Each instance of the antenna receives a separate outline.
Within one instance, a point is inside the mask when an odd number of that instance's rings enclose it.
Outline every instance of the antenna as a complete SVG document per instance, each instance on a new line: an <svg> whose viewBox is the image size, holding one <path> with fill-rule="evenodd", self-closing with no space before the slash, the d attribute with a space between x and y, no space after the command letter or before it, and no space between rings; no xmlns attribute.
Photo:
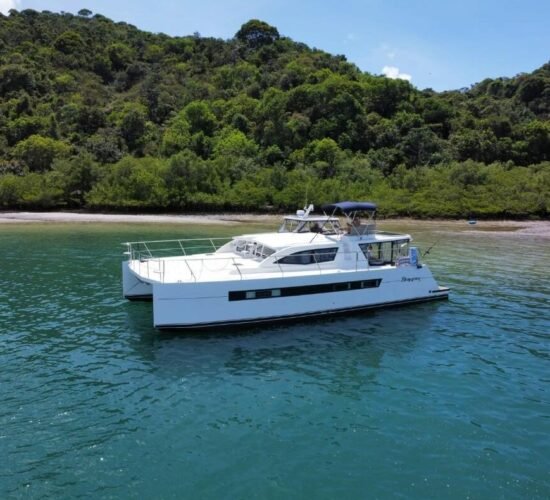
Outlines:
<svg viewBox="0 0 550 500"><path fill-rule="evenodd" d="M423 257L430 254L430 251L440 242L443 237L440 237L437 241L430 246L422 255L422 257Z"/></svg>

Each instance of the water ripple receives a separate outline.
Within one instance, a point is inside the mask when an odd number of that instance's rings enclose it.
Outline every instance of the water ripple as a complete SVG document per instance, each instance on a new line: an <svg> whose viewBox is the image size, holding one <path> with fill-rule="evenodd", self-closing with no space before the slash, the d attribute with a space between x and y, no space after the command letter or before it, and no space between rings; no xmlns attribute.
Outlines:
<svg viewBox="0 0 550 500"><path fill-rule="evenodd" d="M543 263L550 259L550 249L544 240L445 233L446 237L426 259L441 283L452 287L451 300L334 319L202 334L163 334L151 328L151 303L128 303L120 297L119 242L147 237L172 237L173 228L69 225L1 228L0 250L5 258L0 280L0 400L0 497L198 498L365 497L459 497L547 498L550 494L549 476L550 422L548 363L550 356L550 275ZM430 242L439 236L427 229L419 233L418 243Z"/></svg>

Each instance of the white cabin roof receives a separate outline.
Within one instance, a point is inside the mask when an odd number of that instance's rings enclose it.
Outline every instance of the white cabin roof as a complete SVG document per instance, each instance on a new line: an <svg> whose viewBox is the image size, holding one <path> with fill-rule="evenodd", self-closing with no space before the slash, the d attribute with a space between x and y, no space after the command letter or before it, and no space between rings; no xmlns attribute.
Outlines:
<svg viewBox="0 0 550 500"><path fill-rule="evenodd" d="M316 222L325 222L330 221L335 222L339 222L339 218L335 217L318 215L320 216L314 216L310 215L306 216L293 215L289 215L284 217L285 220L302 221L307 222L311 221Z"/></svg>
<svg viewBox="0 0 550 500"><path fill-rule="evenodd" d="M331 244L333 245L338 244L340 237L336 235L325 235L318 233L313 233L309 232L303 233L277 233L265 233L242 235L234 238L234 240L242 240L258 242L259 244L267 246L277 251L292 246L301 246L311 244L317 246L321 246Z"/></svg>
<svg viewBox="0 0 550 500"><path fill-rule="evenodd" d="M274 233L265 233L247 234L235 237L232 239L255 242L269 247L276 251L293 246L301 246L312 245L312 247L322 247L330 245L339 245L345 239L352 243L375 242L394 241L396 240L411 239L410 235L404 234L377 232L372 234L359 236L344 234L327 234L306 232L304 233L282 233L276 232Z"/></svg>

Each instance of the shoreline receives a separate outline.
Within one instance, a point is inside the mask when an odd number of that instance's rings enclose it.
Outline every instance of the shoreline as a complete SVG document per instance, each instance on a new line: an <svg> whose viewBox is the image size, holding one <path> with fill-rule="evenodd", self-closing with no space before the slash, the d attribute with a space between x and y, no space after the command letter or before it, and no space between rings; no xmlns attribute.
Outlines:
<svg viewBox="0 0 550 500"><path fill-rule="evenodd" d="M240 214L184 215L162 215L140 214L115 214L76 212L0 212L0 224L28 223L147 223L188 224L238 224L253 219L269 221L272 215L260 216L249 214Z"/></svg>
<svg viewBox="0 0 550 500"><path fill-rule="evenodd" d="M284 214L222 213L218 214L182 215L118 214L71 212L38 212L12 211L10 212L0 212L0 226L15 224L88 223L108 223L131 224L141 223L180 224L189 224L236 225L248 223L255 224L278 224ZM380 225L420 224L426 227L438 226L442 230L455 230L460 229L466 233L477 233L481 234L502 232L506 234L519 234L550 237L550 221L486 220L481 220L475 225L467 225L465 220L439 219L416 219L415 218L378 219Z"/></svg>

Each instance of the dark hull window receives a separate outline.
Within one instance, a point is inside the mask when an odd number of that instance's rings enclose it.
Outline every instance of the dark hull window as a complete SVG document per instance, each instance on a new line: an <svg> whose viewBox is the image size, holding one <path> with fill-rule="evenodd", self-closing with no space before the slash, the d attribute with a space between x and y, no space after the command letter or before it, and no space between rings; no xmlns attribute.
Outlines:
<svg viewBox="0 0 550 500"><path fill-rule="evenodd" d="M326 293L339 292L369 288L376 288L380 286L382 279L373 279L371 280L362 280L342 282L314 285L288 287L272 289L264 289L241 291L230 291L228 295L228 301L250 300L270 298L286 297L315 294Z"/></svg>

